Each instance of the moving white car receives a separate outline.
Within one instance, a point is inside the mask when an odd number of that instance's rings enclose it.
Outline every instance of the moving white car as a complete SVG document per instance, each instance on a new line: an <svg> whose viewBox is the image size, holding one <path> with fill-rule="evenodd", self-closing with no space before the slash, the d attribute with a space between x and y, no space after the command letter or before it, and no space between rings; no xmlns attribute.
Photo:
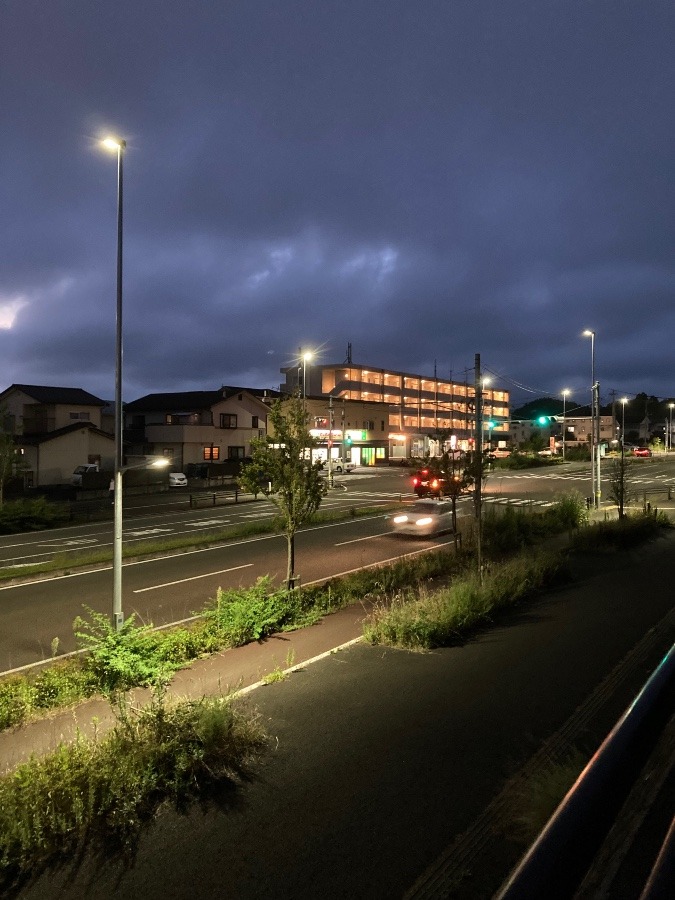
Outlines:
<svg viewBox="0 0 675 900"><path fill-rule="evenodd" d="M394 533L416 536L428 537L453 530L452 513L452 502L448 500L428 498L424 498L414 502L405 508L392 514L388 518Z"/></svg>
<svg viewBox="0 0 675 900"><path fill-rule="evenodd" d="M185 474L181 472L169 472L169 487L186 487L188 483L187 478Z"/></svg>

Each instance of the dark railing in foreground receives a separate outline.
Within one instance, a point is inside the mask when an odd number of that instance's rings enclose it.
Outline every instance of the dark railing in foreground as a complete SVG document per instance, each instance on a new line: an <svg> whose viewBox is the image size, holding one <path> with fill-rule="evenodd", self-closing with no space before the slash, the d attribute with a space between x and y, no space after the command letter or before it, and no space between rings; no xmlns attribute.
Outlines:
<svg viewBox="0 0 675 900"><path fill-rule="evenodd" d="M528 852L496 896L496 900L552 900L572 897L591 864L641 769L651 752L675 706L675 644L662 661L591 760ZM662 865L672 864L673 838L664 845L665 861Z"/></svg>

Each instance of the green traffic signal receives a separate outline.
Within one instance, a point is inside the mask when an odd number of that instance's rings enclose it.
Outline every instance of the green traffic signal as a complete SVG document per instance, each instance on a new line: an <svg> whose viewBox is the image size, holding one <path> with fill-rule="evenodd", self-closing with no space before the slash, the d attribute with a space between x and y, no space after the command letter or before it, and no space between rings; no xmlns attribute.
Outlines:
<svg viewBox="0 0 675 900"><path fill-rule="evenodd" d="M544 425L549 424L550 420L548 416L546 416L542 415L538 417L537 421L540 425Z"/></svg>

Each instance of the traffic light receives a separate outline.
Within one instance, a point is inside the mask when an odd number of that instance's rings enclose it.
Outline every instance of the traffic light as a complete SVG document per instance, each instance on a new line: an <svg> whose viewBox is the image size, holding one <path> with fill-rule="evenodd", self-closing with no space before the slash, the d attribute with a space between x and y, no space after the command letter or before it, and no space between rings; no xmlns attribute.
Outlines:
<svg viewBox="0 0 675 900"><path fill-rule="evenodd" d="M348 435L345 439L345 442L347 446L351 446L352 444L352 437Z"/></svg>
<svg viewBox="0 0 675 900"><path fill-rule="evenodd" d="M537 423L540 425L546 425L550 423L550 416L540 415L537 419Z"/></svg>

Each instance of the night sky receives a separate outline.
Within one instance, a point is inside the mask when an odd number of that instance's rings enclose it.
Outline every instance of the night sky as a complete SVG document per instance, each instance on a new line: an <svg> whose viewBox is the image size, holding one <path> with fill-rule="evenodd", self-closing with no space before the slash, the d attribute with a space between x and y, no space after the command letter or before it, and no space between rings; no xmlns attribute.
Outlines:
<svg viewBox="0 0 675 900"><path fill-rule="evenodd" d="M15 382L81 387L107 400L114 395L116 236L116 159L96 143L110 132L126 140L124 254L124 400L154 391L211 390L223 384L278 388L281 366L294 364L299 348L319 351L321 362L342 362L351 342L353 362L463 380L478 351L496 386L511 390L514 404L570 388L580 402L590 397L591 346L581 331L595 329L596 369L605 403L612 394L675 396L675 3L668 0L37 0L3 0L0 4L0 76L1 142L0 391Z"/></svg>

